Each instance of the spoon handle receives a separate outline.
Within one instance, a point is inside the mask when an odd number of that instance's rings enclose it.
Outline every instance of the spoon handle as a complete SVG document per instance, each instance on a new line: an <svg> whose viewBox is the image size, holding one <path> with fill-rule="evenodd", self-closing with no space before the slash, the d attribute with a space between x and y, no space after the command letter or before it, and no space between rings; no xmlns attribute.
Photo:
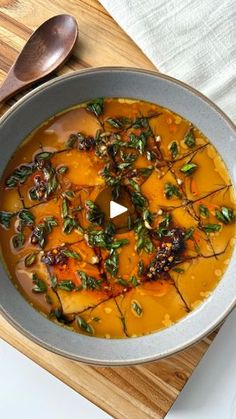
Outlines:
<svg viewBox="0 0 236 419"><path fill-rule="evenodd" d="M13 95L18 91L22 89L25 85L25 82L24 82L20 80L15 77L13 71L13 67L9 72L7 76L0 87L0 103L4 102L5 100L9 98Z"/></svg>

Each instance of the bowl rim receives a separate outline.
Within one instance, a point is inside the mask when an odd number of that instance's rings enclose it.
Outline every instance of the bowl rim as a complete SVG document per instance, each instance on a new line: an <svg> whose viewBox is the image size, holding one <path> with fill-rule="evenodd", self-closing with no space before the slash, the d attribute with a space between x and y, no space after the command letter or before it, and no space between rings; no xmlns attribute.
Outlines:
<svg viewBox="0 0 236 419"><path fill-rule="evenodd" d="M82 357L58 348L47 342L41 339L27 330L0 305L0 312L3 316L11 325L15 327L17 331L35 343L50 351L68 358L94 365L105 365L116 366L135 365L154 361L177 353L189 347L197 342L216 328L228 314L232 311L236 304L236 296L233 301L227 307L217 318L199 333L188 339L186 338L184 343L180 344L177 348L170 350L158 355L147 356L143 358L125 360L113 361L112 360L106 361ZM143 75L150 75L170 82L181 87L199 97L205 102L218 114L220 114L224 121L236 134L236 126L226 114L213 102L207 97L189 85L170 76L151 70L142 69L133 67L110 66L106 67L101 67L78 70L52 79L35 88L22 97L5 112L0 119L0 125L11 117L12 113L31 98L39 92L60 82L65 79L70 79L85 74L94 74L104 72L120 72L139 73ZM192 319L192 314L199 310L204 309L205 303L204 301L199 309L195 310L183 319ZM132 338L132 341L139 340L143 340L149 336L154 336L160 332L156 332L142 337ZM130 341L130 339L119 339L119 341ZM96 340L106 340L101 338L96 338ZM176 324L179 324L183 321L181 320ZM113 338L111 341L118 340ZM171 329L171 327L163 330ZM206 301L209 301L210 297Z"/></svg>

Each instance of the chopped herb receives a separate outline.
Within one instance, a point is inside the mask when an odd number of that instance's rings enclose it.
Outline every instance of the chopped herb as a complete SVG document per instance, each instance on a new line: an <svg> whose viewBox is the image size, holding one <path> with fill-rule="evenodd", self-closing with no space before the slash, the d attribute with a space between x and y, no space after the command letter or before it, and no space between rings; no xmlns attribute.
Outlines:
<svg viewBox="0 0 236 419"><path fill-rule="evenodd" d="M147 253L151 253L154 251L154 247L152 242L149 236L149 231L145 226L143 223L143 221L139 219L139 220L136 221L134 228L136 235L137 233L136 249L137 253L140 253L142 249L143 250Z"/></svg>
<svg viewBox="0 0 236 419"><path fill-rule="evenodd" d="M143 216L144 224L147 229L152 229L151 225L153 220L153 216L149 209L145 209L142 215Z"/></svg>
<svg viewBox="0 0 236 419"><path fill-rule="evenodd" d="M68 166L61 166L57 169L57 173L60 174L65 174L68 170Z"/></svg>
<svg viewBox="0 0 236 419"><path fill-rule="evenodd" d="M219 224L204 224L206 225L202 226L203 231L207 233L216 232L220 230L221 229L221 225Z"/></svg>
<svg viewBox="0 0 236 419"><path fill-rule="evenodd" d="M149 161L155 161L157 157L155 152L153 151L148 150L147 152L146 150L146 156Z"/></svg>
<svg viewBox="0 0 236 419"><path fill-rule="evenodd" d="M62 201L61 210L62 218L66 218L68 216L69 212L68 203L66 198L65 197Z"/></svg>
<svg viewBox="0 0 236 419"><path fill-rule="evenodd" d="M89 334L93 334L94 333L92 328L81 316L77 316L76 318L78 326L84 331Z"/></svg>
<svg viewBox="0 0 236 419"><path fill-rule="evenodd" d="M5 183L7 188L13 188L17 186L19 184L23 184L26 180L33 172L35 169L33 165L32 164L30 165L22 165L15 169L12 174L8 177Z"/></svg>
<svg viewBox="0 0 236 419"><path fill-rule="evenodd" d="M121 129L131 122L128 118L122 117L120 118L109 118L104 122L106 122L111 126L117 129Z"/></svg>
<svg viewBox="0 0 236 419"><path fill-rule="evenodd" d="M215 214L216 218L224 224L230 224L234 222L235 222L235 214L233 210L233 209L225 207L221 207L220 210L215 209Z"/></svg>
<svg viewBox="0 0 236 419"><path fill-rule="evenodd" d="M132 228L132 219L130 215L129 215L127 219L127 224L128 230L131 230Z"/></svg>
<svg viewBox="0 0 236 419"><path fill-rule="evenodd" d="M67 140L66 144L67 148L72 149L75 145L76 144L78 139L78 135L76 134L70 134L69 138Z"/></svg>
<svg viewBox="0 0 236 419"><path fill-rule="evenodd" d="M104 178L106 182L106 184L112 188L112 196L114 200L118 199L120 195L121 181L120 177L112 174L111 169L109 165L106 165L103 169L101 173L101 174Z"/></svg>
<svg viewBox="0 0 236 419"><path fill-rule="evenodd" d="M97 322L98 322L102 319L100 317L96 316L97 317L93 317L92 320L92 321Z"/></svg>
<svg viewBox="0 0 236 419"><path fill-rule="evenodd" d="M194 227L192 227L188 228L185 232L184 236L184 240L188 240L192 238L194 231L195 230Z"/></svg>
<svg viewBox="0 0 236 419"><path fill-rule="evenodd" d="M70 201L75 197L75 196L74 192L70 190L67 190L63 192L62 195L62 196Z"/></svg>
<svg viewBox="0 0 236 419"><path fill-rule="evenodd" d="M70 280L63 280L59 282L58 281L57 287L63 290L68 291L73 291L75 287L75 284Z"/></svg>
<svg viewBox="0 0 236 419"><path fill-rule="evenodd" d="M148 118L144 117L137 117L133 123L132 126L134 128L147 128L145 129L149 128Z"/></svg>
<svg viewBox="0 0 236 419"><path fill-rule="evenodd" d="M170 199L174 197L179 198L179 199L182 198L182 195L178 187L173 184L169 182L165 184L164 189L165 198Z"/></svg>
<svg viewBox="0 0 236 419"><path fill-rule="evenodd" d="M61 252L63 254L67 257L75 259L80 261L82 259L80 255L80 254L73 250L69 249L62 249Z"/></svg>
<svg viewBox="0 0 236 419"><path fill-rule="evenodd" d="M193 148L196 144L196 142L193 129L192 126L189 131L185 136L184 139L184 143L188 146L186 147Z"/></svg>
<svg viewBox="0 0 236 419"><path fill-rule="evenodd" d="M131 307L133 311L134 310L137 315L138 316L140 317L141 316L143 311L141 306L137 301L133 300L131 303Z"/></svg>
<svg viewBox="0 0 236 419"><path fill-rule="evenodd" d="M89 200L88 199L85 203L85 207L87 211L86 218L87 216L88 221L94 224L101 226L104 222L104 218L105 218L104 214L100 209L93 201Z"/></svg>
<svg viewBox="0 0 236 419"><path fill-rule="evenodd" d="M25 258L24 262L26 267L28 267L32 266L35 262L37 257L37 253L31 253Z"/></svg>
<svg viewBox="0 0 236 419"><path fill-rule="evenodd" d="M36 273L33 273L32 275L32 279L34 286L32 289L33 292L38 293L43 293L47 291L47 287L45 282L41 279L40 279Z"/></svg>
<svg viewBox="0 0 236 419"><path fill-rule="evenodd" d="M51 152L40 152L42 153L38 153L35 157L34 159L36 163L38 163L44 160L49 160L51 158L52 154Z"/></svg>
<svg viewBox="0 0 236 419"><path fill-rule="evenodd" d="M19 215L20 222L24 225L28 226L32 226L34 224L35 220L35 216L28 210L24 209L20 211L18 217Z"/></svg>
<svg viewBox="0 0 236 419"><path fill-rule="evenodd" d="M19 233L13 236L12 239L12 243L14 248L16 249L20 248L24 245L25 241L25 237L23 233L21 232L19 232Z"/></svg>
<svg viewBox="0 0 236 419"><path fill-rule="evenodd" d="M79 275L80 276L83 289L87 289L96 290L101 288L101 284L102 280L99 280L93 277L86 274L85 272L81 271L77 271L77 272Z"/></svg>
<svg viewBox="0 0 236 419"><path fill-rule="evenodd" d="M201 216L205 218L208 217L209 217L210 213L209 210L205 205L201 204L199 206L199 212Z"/></svg>
<svg viewBox="0 0 236 419"><path fill-rule="evenodd" d="M145 149L147 145L147 134L144 132L143 132L138 136L133 133L130 134L129 141L126 143L125 143L127 147L134 148L138 150L141 155L144 154Z"/></svg>
<svg viewBox="0 0 236 419"><path fill-rule="evenodd" d="M34 229L31 236L31 243L33 244L37 244L42 248L43 248L46 242L47 235L51 233L53 228L58 225L58 224L55 218L51 216L44 218L44 222L37 225Z"/></svg>
<svg viewBox="0 0 236 419"><path fill-rule="evenodd" d="M134 191L139 193L140 192L140 188L139 184L132 179L129 179L129 184L134 190Z"/></svg>
<svg viewBox="0 0 236 419"><path fill-rule="evenodd" d="M112 249L109 257L106 259L105 264L106 269L112 276L116 276L118 271L119 264L119 260L118 253L113 249Z"/></svg>
<svg viewBox="0 0 236 419"><path fill-rule="evenodd" d="M51 173L46 185L47 189L47 197L51 195L52 193L56 191L56 190L59 185L56 174L52 172L53 173Z"/></svg>
<svg viewBox="0 0 236 419"><path fill-rule="evenodd" d="M104 107L104 102L103 98L99 98L95 100L87 104L87 105L86 109L91 112L97 117L98 117L103 113Z"/></svg>
<svg viewBox="0 0 236 419"><path fill-rule="evenodd" d="M193 163L188 163L184 164L181 168L180 171L186 175L187 176L191 175L192 173L196 171L197 167L197 165Z"/></svg>
<svg viewBox="0 0 236 419"><path fill-rule="evenodd" d="M176 143L175 141L171 143L170 150L172 158L175 159L177 157L178 153L178 148L177 141Z"/></svg>
<svg viewBox="0 0 236 419"><path fill-rule="evenodd" d="M138 276L142 276L144 274L145 266L144 268L144 263L141 259L138 263Z"/></svg>
<svg viewBox="0 0 236 419"><path fill-rule="evenodd" d="M130 279L131 280L129 280L133 287L137 287L139 283L136 276L134 275L132 275Z"/></svg>
<svg viewBox="0 0 236 419"><path fill-rule="evenodd" d="M179 274L184 273L184 269L177 267L176 267L172 269L174 272L179 273Z"/></svg>
<svg viewBox="0 0 236 419"><path fill-rule="evenodd" d="M3 227L8 228L10 227L10 223L11 219L15 214L13 212L1 211L0 212L0 223Z"/></svg>
<svg viewBox="0 0 236 419"><path fill-rule="evenodd" d="M147 206L148 202L146 198L139 192L138 192L134 191L136 192L131 192L131 199L135 207L136 208L140 211L143 211Z"/></svg>
<svg viewBox="0 0 236 419"><path fill-rule="evenodd" d="M116 281L118 284L124 287L128 288L129 287L129 283L124 279L122 278L118 278Z"/></svg>
<svg viewBox="0 0 236 419"><path fill-rule="evenodd" d="M54 275L50 277L51 286L54 290L57 286L57 282L58 284L57 277Z"/></svg>
<svg viewBox="0 0 236 419"><path fill-rule="evenodd" d="M117 240L117 239L113 241L108 248L110 247L112 249L117 249L129 243L129 240L127 239L121 239Z"/></svg>
<svg viewBox="0 0 236 419"><path fill-rule="evenodd" d="M81 228L74 218L75 217L69 216L65 218L64 219L63 232L68 235L75 229L81 229Z"/></svg>
<svg viewBox="0 0 236 419"><path fill-rule="evenodd" d="M170 227L172 221L172 217L170 213L165 213L163 217L163 220L160 222L156 231L159 238L161 238L167 236L168 236L169 231L169 227Z"/></svg>

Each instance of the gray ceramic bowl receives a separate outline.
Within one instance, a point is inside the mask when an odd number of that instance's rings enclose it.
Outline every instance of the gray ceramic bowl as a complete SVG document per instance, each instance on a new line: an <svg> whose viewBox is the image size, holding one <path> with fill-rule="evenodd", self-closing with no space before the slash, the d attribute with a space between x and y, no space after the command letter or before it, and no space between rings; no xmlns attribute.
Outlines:
<svg viewBox="0 0 236 419"><path fill-rule="evenodd" d="M236 175L235 157L236 153L236 130L232 123L215 105L202 95L185 84L166 76L152 72L134 69L116 68L101 68L83 71L55 79L36 89L17 102L2 118L0 126L0 162L2 171L14 151L21 141L36 127L53 115L69 107L96 97L120 97L137 98L160 104L171 109L190 120L211 139L227 165L235 187ZM176 324L162 331L142 337L122 340L112 340L83 336L67 330L49 321L32 308L17 291L8 277L2 265L0 267L0 301L2 312L6 319L25 335L42 346L57 353L71 358L89 363L107 365L123 365L139 363L155 360L172 354L185 348L194 343L215 328L234 307L236 299L236 248L225 275L211 296L197 309Z"/></svg>

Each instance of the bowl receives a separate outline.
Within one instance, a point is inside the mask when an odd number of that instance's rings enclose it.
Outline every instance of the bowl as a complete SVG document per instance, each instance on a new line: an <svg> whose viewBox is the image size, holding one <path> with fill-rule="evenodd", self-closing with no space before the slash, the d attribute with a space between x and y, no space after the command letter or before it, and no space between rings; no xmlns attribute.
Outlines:
<svg viewBox="0 0 236 419"><path fill-rule="evenodd" d="M185 84L167 76L150 71L128 68L111 67L94 69L76 72L54 79L35 89L20 100L2 117L0 127L0 164L2 173L5 166L17 147L26 136L44 121L67 108L97 97L122 97L140 99L159 104L170 109L191 121L208 137L221 155L226 164L234 186L236 182L236 128L224 113L208 99L198 92ZM168 328L149 335L127 339L107 339L88 337L68 330L50 321L33 308L21 295L10 280L2 264L0 268L0 305L3 316L20 332L45 348L59 354L76 360L98 365L129 365L156 360L178 352L200 340L217 326L234 307L236 300L236 249L234 248L232 258L222 279L212 294L194 311L177 323Z"/></svg>

